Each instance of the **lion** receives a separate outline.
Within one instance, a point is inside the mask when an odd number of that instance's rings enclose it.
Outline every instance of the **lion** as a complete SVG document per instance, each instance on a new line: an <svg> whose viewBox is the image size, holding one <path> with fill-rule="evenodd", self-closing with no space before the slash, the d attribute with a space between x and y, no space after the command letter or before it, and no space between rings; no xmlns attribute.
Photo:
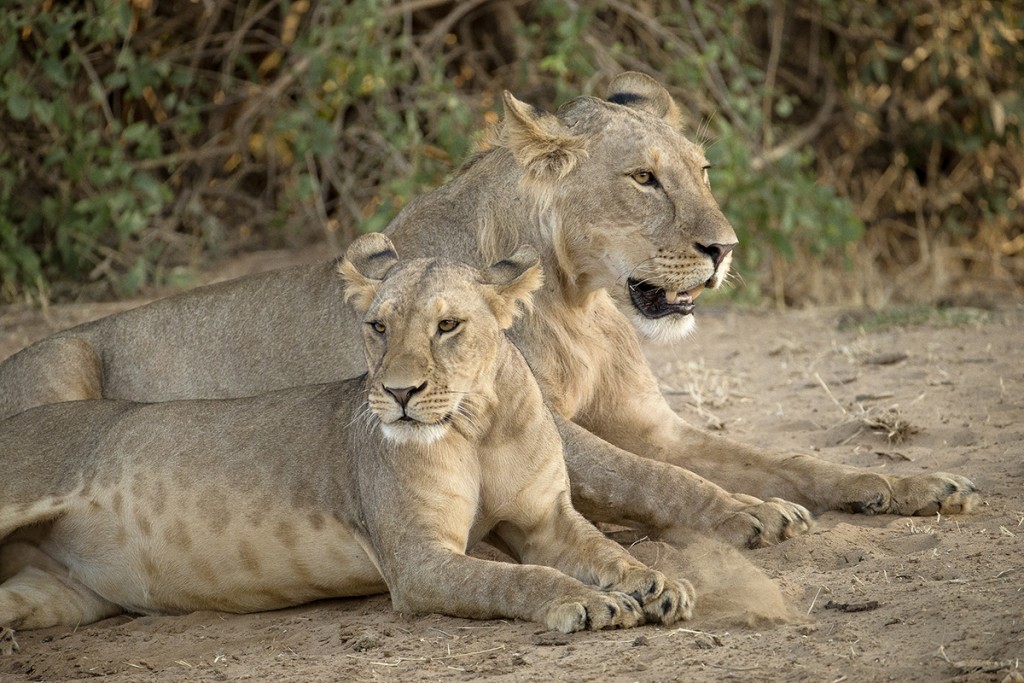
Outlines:
<svg viewBox="0 0 1024 683"><path fill-rule="evenodd" d="M560 435L525 359L503 333L542 281L538 254L528 247L482 271L442 259L399 260L391 242L380 234L357 239L340 265L348 296L364 318L361 332L367 372L355 379L283 390L249 398L148 403L93 401L54 404L32 409L0 423L4 473L0 488L0 626L10 629L84 624L119 613L167 614L209 609L242 613L274 609L323 598L389 592L396 610L474 618L521 617L563 632L672 622L690 617L695 599L691 585L647 568L572 509ZM524 565L470 558L464 552L486 536Z"/></svg>
<svg viewBox="0 0 1024 683"><path fill-rule="evenodd" d="M738 239L711 193L706 156L681 133L679 109L668 92L651 77L630 71L612 80L607 98L577 97L550 114L504 93L505 116L485 149L468 160L450 182L411 201L385 230L400 252L412 257L449 256L481 267L522 243L537 249L548 277L534 298L534 310L509 329L512 340L527 359L555 416L562 436L575 506L593 521L624 524L671 543L697 530L738 546L759 547L809 530L814 514L825 510L910 515L968 512L981 499L972 481L955 474L890 475L832 463L806 454L779 453L750 447L691 427L667 403L641 350L644 339L679 344L693 329L699 295L725 280ZM341 286L327 261L200 288L56 334L16 354L0 366L0 415L45 403L99 397L147 401L238 396L357 375L361 366L355 312L336 304Z"/></svg>

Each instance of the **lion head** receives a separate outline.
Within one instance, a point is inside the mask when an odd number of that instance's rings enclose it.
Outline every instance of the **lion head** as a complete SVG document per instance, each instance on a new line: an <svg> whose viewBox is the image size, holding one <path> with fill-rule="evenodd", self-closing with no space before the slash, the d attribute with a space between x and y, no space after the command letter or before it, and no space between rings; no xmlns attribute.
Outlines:
<svg viewBox="0 0 1024 683"><path fill-rule="evenodd" d="M546 261L553 260L557 267L551 274L582 294L605 288L619 309L649 338L673 340L691 331L696 299L706 287L718 287L727 275L737 237L712 195L707 171L710 166L701 148L681 134L677 105L666 90L649 76L626 72L612 81L606 100L583 96L567 103L554 115L527 105L505 92L505 118L493 137L493 144L510 152L523 170L521 186L533 200L535 235L530 241L547 245Z"/></svg>
<svg viewBox="0 0 1024 683"><path fill-rule="evenodd" d="M348 249L338 268L346 282L346 297L363 316L363 334L368 373L369 407L385 438L398 443L431 443L443 438L451 428L468 435L479 431L489 406L495 402L495 378L498 347L522 307L529 307L532 293L542 282L538 253L531 247L522 247L514 255L482 270L443 259L418 259L401 262L390 240L382 234L368 234L356 240Z"/></svg>

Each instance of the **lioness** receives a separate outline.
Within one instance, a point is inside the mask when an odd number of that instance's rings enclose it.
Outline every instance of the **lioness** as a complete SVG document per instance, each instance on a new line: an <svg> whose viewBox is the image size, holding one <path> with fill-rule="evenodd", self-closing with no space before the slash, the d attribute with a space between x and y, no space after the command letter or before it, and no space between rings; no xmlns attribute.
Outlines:
<svg viewBox="0 0 1024 683"><path fill-rule="evenodd" d="M250 398L141 404L119 400L66 403L32 409L0 423L0 626L14 629L83 624L120 612L177 613L201 609L246 612L278 608L321 598L389 591L396 609L480 618L511 617L535 620L560 631L634 626L645 620L667 623L691 616L692 587L642 565L573 510L558 430L524 359L503 333L541 280L538 255L529 247L483 271L441 260L419 259L400 263L388 238L371 234L353 243L340 267L356 309L365 314L362 333L368 374L348 381L290 389ZM468 558L464 552L488 533L525 566Z"/></svg>
<svg viewBox="0 0 1024 683"><path fill-rule="evenodd" d="M899 477L836 464L809 456L767 452L704 433L686 424L667 404L641 351L641 337L678 342L693 328L696 300L705 287L718 287L728 271L736 236L711 195L704 153L680 133L678 108L666 90L646 75L626 72L613 80L607 100L580 96L550 115L505 94L505 117L488 149L471 159L451 182L412 201L386 230L402 254L415 257L445 255L479 265L491 262L522 242L538 250L548 277L535 298L535 310L512 327L511 338L526 357L560 423L575 506L591 519L632 525L670 541L692 529L711 532L734 544L753 546L776 542L809 528L812 511L835 509L867 513L924 514L968 511L979 499L973 484L963 477L940 473ZM0 364L0 414L10 414L41 403L99 397L154 401L182 398L242 396L277 388L357 375L362 362L356 333L344 334L355 314L336 304L341 286L328 263L265 274L199 289L54 335Z"/></svg>

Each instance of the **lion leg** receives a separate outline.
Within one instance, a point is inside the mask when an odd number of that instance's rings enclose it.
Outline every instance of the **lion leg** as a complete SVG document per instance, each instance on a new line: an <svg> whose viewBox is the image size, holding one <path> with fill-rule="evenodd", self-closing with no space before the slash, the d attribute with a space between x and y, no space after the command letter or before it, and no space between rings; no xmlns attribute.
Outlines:
<svg viewBox="0 0 1024 683"><path fill-rule="evenodd" d="M0 418L7 417L39 405L68 401L102 398L102 364L95 350L85 339L74 337L65 337L43 340L24 349L0 364Z"/></svg>
<svg viewBox="0 0 1024 683"><path fill-rule="evenodd" d="M754 548L771 545L809 530L813 525L813 515L803 506L781 500L760 501L749 496L736 496L715 483L679 467L639 456L616 447L580 426L557 417L556 422L563 440L565 459L571 482L573 505L590 521L614 523L641 529L650 536L673 543L680 543L690 538L694 531L711 534L734 547Z"/></svg>
<svg viewBox="0 0 1024 683"><path fill-rule="evenodd" d="M673 579L647 567L630 555L618 544L606 537L573 508L568 495L564 494L553 505L547 506L538 522L525 530L515 525L504 523L497 526L493 532L522 562L553 567L579 580L606 590L628 593L641 605L647 621L666 624L691 617L695 600L694 588L688 581Z"/></svg>
<svg viewBox="0 0 1024 683"><path fill-rule="evenodd" d="M12 629L32 629L63 625L78 626L123 612L122 608L100 596L83 583L71 577L66 566L41 550L39 545L50 533L52 519L67 511L60 498L49 496L32 502L31 490L37 482L15 477L19 490L28 494L23 502L0 507L0 653L9 654L19 649ZM10 498L13 486L6 491L0 490L0 497ZM46 472L45 463L36 463Z"/></svg>
<svg viewBox="0 0 1024 683"><path fill-rule="evenodd" d="M685 457L680 458L698 474L705 473L727 488L762 498L778 497L798 502L815 511L833 510L869 514L922 515L968 513L981 502L981 497L974 483L962 476L940 472L903 476L876 473L860 468L833 463L808 455L794 455L760 450L688 428L684 438L693 445L685 449Z"/></svg>
<svg viewBox="0 0 1024 683"><path fill-rule="evenodd" d="M73 626L89 623L124 612L121 607L103 598L80 582L68 576L68 570L30 543L14 541L3 545L0 549L0 624L14 629L32 629L63 625Z"/></svg>
<svg viewBox="0 0 1024 683"><path fill-rule="evenodd" d="M673 412L660 394L648 392L646 402L630 402L590 407L585 425L599 436L632 453L687 469L733 492L773 500L757 514L768 514L767 508L799 505L814 511L838 510L871 514L885 513L906 515L967 512L981 501L976 488L967 478L941 473L907 476L883 475L805 455L790 455L747 446L694 428ZM791 525L783 524L782 529L792 529Z"/></svg>
<svg viewBox="0 0 1024 683"><path fill-rule="evenodd" d="M548 628L564 632L632 627L642 623L643 612L636 601L627 593L598 590L552 568L533 565L520 565L483 560L439 548L420 548L411 553L406 546L403 565L390 567L385 562L381 568L386 577L394 608L400 611L419 613L441 613L470 618L521 618L545 624ZM386 551L379 554L382 560L387 556Z"/></svg>

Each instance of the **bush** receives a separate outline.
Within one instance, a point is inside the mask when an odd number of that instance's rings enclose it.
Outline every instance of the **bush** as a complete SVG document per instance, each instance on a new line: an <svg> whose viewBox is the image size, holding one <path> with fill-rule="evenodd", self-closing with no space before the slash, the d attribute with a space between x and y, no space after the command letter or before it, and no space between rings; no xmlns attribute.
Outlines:
<svg viewBox="0 0 1024 683"><path fill-rule="evenodd" d="M549 109L577 94L598 94L614 72L640 69L667 83L714 162L713 187L742 238L737 260L752 294L765 293L785 303L889 296L911 281L945 293L977 283L1018 288L1023 281L1024 226L1019 208L1024 160L1021 138L1022 14L1009 2L842 3L835 0L652 1L606 0L581 7L564 2L435 2L402 4L364 0L198 3L187 0L59 3L19 3L0 16L6 40L0 51L0 298L10 300L64 295L81 290L64 282L95 282L88 295L128 294L148 283L169 281L203 256L325 238L337 250L360 230L380 229L410 198L439 184L468 153L485 123L495 121L502 88ZM861 277L806 278L818 263L837 267L856 262ZM921 285L904 295L922 296Z"/></svg>
<svg viewBox="0 0 1024 683"><path fill-rule="evenodd" d="M446 75L444 61L427 61L403 33L402 17L370 0L324 3L209 3L136 1L130 2L25 3L2 16L4 35L18 36L0 51L0 124L0 298L47 296L50 282L94 280L101 290L130 295L145 283L166 281L199 254L288 243L318 237L347 242L358 223L382 228L395 202L434 186L472 146L472 116Z"/></svg>

